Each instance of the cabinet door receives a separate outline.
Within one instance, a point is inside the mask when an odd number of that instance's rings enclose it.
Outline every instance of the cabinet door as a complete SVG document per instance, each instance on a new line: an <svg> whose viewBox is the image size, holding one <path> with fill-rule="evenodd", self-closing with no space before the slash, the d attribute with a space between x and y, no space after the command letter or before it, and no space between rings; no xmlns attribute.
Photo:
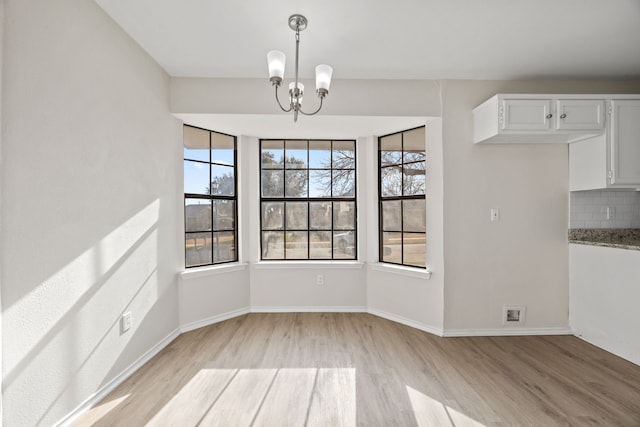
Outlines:
<svg viewBox="0 0 640 427"><path fill-rule="evenodd" d="M605 104L604 100L558 100L556 111L556 129L561 130L604 130L604 116Z"/></svg>
<svg viewBox="0 0 640 427"><path fill-rule="evenodd" d="M546 131L551 129L551 100L542 99L538 100L516 99L507 99L502 101L500 114L501 130Z"/></svg>
<svg viewBox="0 0 640 427"><path fill-rule="evenodd" d="M611 100L610 155L610 159L611 169L609 173L611 185L627 185L640 186L640 100Z"/></svg>

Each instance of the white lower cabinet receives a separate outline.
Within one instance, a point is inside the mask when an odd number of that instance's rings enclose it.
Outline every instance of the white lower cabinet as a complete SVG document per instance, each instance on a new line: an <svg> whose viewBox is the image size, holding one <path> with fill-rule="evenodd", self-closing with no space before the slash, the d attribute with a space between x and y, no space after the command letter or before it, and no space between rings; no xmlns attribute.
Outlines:
<svg viewBox="0 0 640 427"><path fill-rule="evenodd" d="M589 342L636 364L640 365L640 311L637 306L640 299L640 288L638 280L640 276L640 251L578 244L569 244L570 275L569 281L570 289L570 298L569 321L573 333Z"/></svg>

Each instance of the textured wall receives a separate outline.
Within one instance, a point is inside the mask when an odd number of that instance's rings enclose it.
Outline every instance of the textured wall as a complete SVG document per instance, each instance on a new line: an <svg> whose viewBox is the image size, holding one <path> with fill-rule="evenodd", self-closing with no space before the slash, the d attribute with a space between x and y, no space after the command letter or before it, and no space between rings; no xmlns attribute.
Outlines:
<svg viewBox="0 0 640 427"><path fill-rule="evenodd" d="M39 1L33 0L10 0L5 2L2 144L2 249L0 253L2 272L4 424L10 426L53 425L178 327L178 316L176 272L180 261L176 225L179 207L179 166L181 126L168 112L169 77L93 2L82 0ZM118 321L124 311L132 311L133 328L121 335Z"/></svg>

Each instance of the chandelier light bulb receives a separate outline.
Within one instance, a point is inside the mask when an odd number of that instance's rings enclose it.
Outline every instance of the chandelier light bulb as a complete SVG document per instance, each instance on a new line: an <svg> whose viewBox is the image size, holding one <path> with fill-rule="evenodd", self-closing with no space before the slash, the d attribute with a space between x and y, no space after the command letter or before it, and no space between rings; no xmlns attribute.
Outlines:
<svg viewBox="0 0 640 427"><path fill-rule="evenodd" d="M295 99L295 91L296 83L292 81L289 85L290 101L292 104L296 102ZM303 97L304 90L304 86L302 83L298 82L297 87L298 85L298 92L297 103L301 105Z"/></svg>
<svg viewBox="0 0 640 427"><path fill-rule="evenodd" d="M328 94L331 81L333 70L329 65L323 64L319 65L315 68L316 72L316 90L320 91L322 89L327 91Z"/></svg>
<svg viewBox="0 0 640 427"><path fill-rule="evenodd" d="M282 52L277 50L273 50L267 53L268 62L269 74L270 79L277 78L281 80L284 76L284 72L286 60L286 55Z"/></svg>

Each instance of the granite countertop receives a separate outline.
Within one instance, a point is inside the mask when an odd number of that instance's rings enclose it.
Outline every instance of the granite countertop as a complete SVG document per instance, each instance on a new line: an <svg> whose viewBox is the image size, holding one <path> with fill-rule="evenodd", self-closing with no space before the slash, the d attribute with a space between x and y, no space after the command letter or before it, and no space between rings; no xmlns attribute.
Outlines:
<svg viewBox="0 0 640 427"><path fill-rule="evenodd" d="M640 251L640 229L636 228L629 228L625 229L569 229L569 242L571 243L627 249Z"/></svg>

